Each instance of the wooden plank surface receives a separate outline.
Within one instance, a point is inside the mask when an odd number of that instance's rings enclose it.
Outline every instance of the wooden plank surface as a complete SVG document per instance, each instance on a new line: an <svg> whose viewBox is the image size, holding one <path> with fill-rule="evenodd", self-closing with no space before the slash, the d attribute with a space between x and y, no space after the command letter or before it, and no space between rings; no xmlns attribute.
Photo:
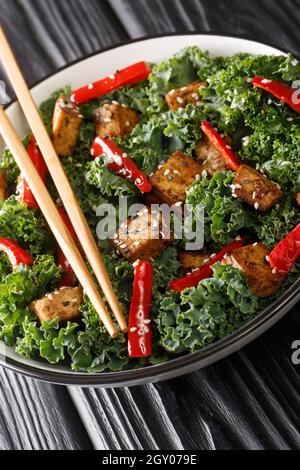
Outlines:
<svg viewBox="0 0 300 470"><path fill-rule="evenodd" d="M203 371L159 384L116 390L102 390L59 387L32 381L0 368L0 449L84 449L92 447L104 449L300 449L300 386L299 369L291 364L291 343L300 337L299 306L266 334L239 353ZM291 0L253 0L249 2L234 0L83 0L0 0L1 17L28 80L32 83L70 61L100 48L131 38L165 32L205 30L247 35L256 39L269 41L280 47L300 53L298 34L300 22L300 8Z"/></svg>

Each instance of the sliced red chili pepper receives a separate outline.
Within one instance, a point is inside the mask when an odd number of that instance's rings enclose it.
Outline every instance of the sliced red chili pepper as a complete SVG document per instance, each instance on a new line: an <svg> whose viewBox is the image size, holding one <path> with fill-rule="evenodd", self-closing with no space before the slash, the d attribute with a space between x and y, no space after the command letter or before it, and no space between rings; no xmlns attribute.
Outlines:
<svg viewBox="0 0 300 470"><path fill-rule="evenodd" d="M110 76L88 85L72 92L71 97L71 101L80 104L106 94L114 91L121 87L128 85L132 85L146 80L151 72L150 66L142 61L121 70Z"/></svg>
<svg viewBox="0 0 300 470"><path fill-rule="evenodd" d="M33 263L33 258L24 250L13 240L8 238L3 238L3 236L0 240L0 251L4 252L8 256L9 260L13 267L15 267L21 264L28 266Z"/></svg>
<svg viewBox="0 0 300 470"><path fill-rule="evenodd" d="M255 76L252 80L252 84L256 87L260 88L268 92L277 98L290 106L295 111L300 114L300 97L299 92L295 89L288 86L283 83L262 77Z"/></svg>
<svg viewBox="0 0 300 470"><path fill-rule="evenodd" d="M199 282L205 279L212 277L213 271L211 268L214 264L223 260L224 256L233 250L242 246L246 238L242 238L235 241L229 245L224 248L204 265L198 270L193 273L181 278L172 281L169 287L172 290L178 292L182 292L184 289L198 286Z"/></svg>
<svg viewBox="0 0 300 470"><path fill-rule="evenodd" d="M210 142L220 153L227 166L234 171L237 171L240 165L238 158L235 154L232 149L225 141L221 136L206 120L201 123L201 128L203 132L206 136Z"/></svg>
<svg viewBox="0 0 300 470"><path fill-rule="evenodd" d="M300 193L298 193L297 196L297 202L300 207Z"/></svg>
<svg viewBox="0 0 300 470"><path fill-rule="evenodd" d="M276 269L281 276L286 276L290 271L294 265L300 255L300 224L298 224L296 228L285 237L273 250L270 255L268 259L272 267Z"/></svg>
<svg viewBox="0 0 300 470"><path fill-rule="evenodd" d="M135 275L134 279L133 292L129 317L128 346L128 351L129 357L137 358L142 357L149 357L152 353L152 331L150 325L150 313L152 300L153 270L152 264L148 261L140 261L135 270Z"/></svg>
<svg viewBox="0 0 300 470"><path fill-rule="evenodd" d="M130 157L126 154L109 139L104 139L98 136L93 142L91 150L91 154L96 158L101 156L105 156L109 158L108 168L113 172L132 181L142 193L146 193L151 192L152 186L145 175L137 167Z"/></svg>
<svg viewBox="0 0 300 470"><path fill-rule="evenodd" d="M58 283L60 287L66 286L71 287L75 284L76 278L75 274L73 270L63 252L59 246L58 248L56 261L58 266L60 266L63 270L63 276ZM76 240L77 238L76 233L67 213L64 208L57 208L63 220L73 239Z"/></svg>
<svg viewBox="0 0 300 470"><path fill-rule="evenodd" d="M47 181L46 180L48 168L36 142L35 138L32 134L30 137L28 149L28 154L43 182ZM21 174L18 181L17 192L18 194L17 199L21 202L27 203L25 204L36 209L40 209L24 176Z"/></svg>

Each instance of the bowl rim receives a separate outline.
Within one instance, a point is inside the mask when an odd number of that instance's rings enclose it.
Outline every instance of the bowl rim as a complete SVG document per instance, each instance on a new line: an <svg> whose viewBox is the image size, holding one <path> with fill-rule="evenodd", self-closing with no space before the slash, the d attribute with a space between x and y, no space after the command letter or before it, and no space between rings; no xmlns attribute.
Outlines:
<svg viewBox="0 0 300 470"><path fill-rule="evenodd" d="M47 368L43 369L0 354L0 365L8 369L28 377L53 384L70 385L85 387L99 387L108 388L140 385L169 379L198 370L214 363L230 355L245 346L266 331L286 314L300 299L300 277L280 298L261 311L259 315L231 334L216 342L198 351L180 356L163 363L142 368L116 372L90 373L85 373L69 371L53 371ZM214 31L194 31L190 32L178 31L179 32L148 35L131 40L118 42L112 46L105 47L84 55L36 81L31 84L29 88L33 88L60 72L65 70L72 66L99 54L132 44L158 38L182 36L215 36L245 40L274 48L286 54L287 51L270 42L256 40L246 35L221 33ZM18 101L14 99L9 101L5 106L6 109ZM292 54L298 59L297 54Z"/></svg>

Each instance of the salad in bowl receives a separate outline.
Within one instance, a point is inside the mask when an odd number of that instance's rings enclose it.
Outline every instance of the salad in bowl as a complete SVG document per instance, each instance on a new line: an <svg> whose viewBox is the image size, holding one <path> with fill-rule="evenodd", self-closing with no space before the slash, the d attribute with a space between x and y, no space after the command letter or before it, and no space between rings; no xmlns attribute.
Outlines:
<svg viewBox="0 0 300 470"><path fill-rule="evenodd" d="M128 322L128 333L119 332L117 339L111 338L77 280L65 256L56 244L25 179L19 171L9 150L4 151L0 163L0 339L24 358L65 365L77 372L113 372L144 367L164 362L176 357L200 350L231 334L253 319L299 278L300 232L300 163L299 154L300 94L294 86L300 74L300 64L290 55L267 56L241 53L228 57L215 57L193 45L158 64L138 62L108 77L75 90L69 85L59 90L40 105L40 112L64 168L101 250L107 270ZM24 139L28 154L48 188L71 235L76 239L76 234L64 210L34 137L30 131ZM198 225L201 229L200 243L192 243L190 232L195 236ZM184 226L178 235L178 221ZM167 227L166 212L171 222Z"/></svg>

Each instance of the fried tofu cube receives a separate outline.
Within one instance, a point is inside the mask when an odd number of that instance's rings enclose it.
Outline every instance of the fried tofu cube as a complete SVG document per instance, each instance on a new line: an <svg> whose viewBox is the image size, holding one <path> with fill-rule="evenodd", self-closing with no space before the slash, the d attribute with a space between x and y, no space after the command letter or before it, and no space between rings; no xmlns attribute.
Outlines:
<svg viewBox="0 0 300 470"><path fill-rule="evenodd" d="M170 205L172 205L178 202L184 202L186 198L186 192L199 176L201 169L200 165L187 155L179 151L175 151L175 153L168 159L166 163L159 167L159 168L150 179L153 189L152 188L153 194L160 200Z"/></svg>
<svg viewBox="0 0 300 470"><path fill-rule="evenodd" d="M191 272L195 270L200 268L210 260L210 255L202 252L197 251L193 251L189 252L185 251L179 254L179 259L181 263L181 267L184 272L186 273Z"/></svg>
<svg viewBox="0 0 300 470"><path fill-rule="evenodd" d="M83 118L78 107L64 96L62 96L57 99L54 111L52 125L52 139L54 147L58 155L62 157L66 157L70 156L78 140L80 129Z"/></svg>
<svg viewBox="0 0 300 470"><path fill-rule="evenodd" d="M199 93L199 87L206 87L208 83L198 81L183 87L170 91L166 96L166 101L168 106L170 110L177 110L185 107L189 104L197 105L201 103L201 99Z"/></svg>
<svg viewBox="0 0 300 470"><path fill-rule="evenodd" d="M282 282L282 278L275 269L274 271L268 261L269 251L263 244L259 243L253 245L249 245L235 249L230 253L226 255L222 263L231 265L236 268L241 269L245 274L250 288L257 297L267 297L275 294L280 287Z"/></svg>
<svg viewBox="0 0 300 470"><path fill-rule="evenodd" d="M0 172L0 200L4 201L7 197L7 177L5 173Z"/></svg>
<svg viewBox="0 0 300 470"><path fill-rule="evenodd" d="M38 300L34 301L30 304L30 310L37 316L40 321L49 321L57 317L63 322L72 321L78 319L80 315L79 308L83 300L83 291L81 287L64 287L62 288L44 296L44 297Z"/></svg>
<svg viewBox="0 0 300 470"><path fill-rule="evenodd" d="M112 246L122 254L127 259L132 262L139 260L147 260L155 257L163 251L171 241L171 234L166 234L166 236L161 236L167 232L163 230L163 225L162 214L158 217L157 221L155 216L151 214L150 210L145 208L137 217L133 218L126 223L122 224L111 242Z"/></svg>
<svg viewBox="0 0 300 470"><path fill-rule="evenodd" d="M94 111L95 120L96 132L100 137L104 138L108 138L121 137L127 134L130 134L135 127L139 121L139 117L137 113L133 110L127 107L125 107L117 103L107 103L102 106Z"/></svg>
<svg viewBox="0 0 300 470"><path fill-rule="evenodd" d="M204 137L197 142L195 151L197 160L202 166L201 167L202 172L206 171L208 175L212 177L216 172L220 172L229 170L224 160L221 156L220 152L210 143L206 137ZM229 144L231 143L231 139L226 137L225 141Z"/></svg>
<svg viewBox="0 0 300 470"><path fill-rule="evenodd" d="M279 186L254 169L246 165L241 165L238 169L232 185L233 194L252 206L257 210L261 212L269 211L282 197L282 192Z"/></svg>

